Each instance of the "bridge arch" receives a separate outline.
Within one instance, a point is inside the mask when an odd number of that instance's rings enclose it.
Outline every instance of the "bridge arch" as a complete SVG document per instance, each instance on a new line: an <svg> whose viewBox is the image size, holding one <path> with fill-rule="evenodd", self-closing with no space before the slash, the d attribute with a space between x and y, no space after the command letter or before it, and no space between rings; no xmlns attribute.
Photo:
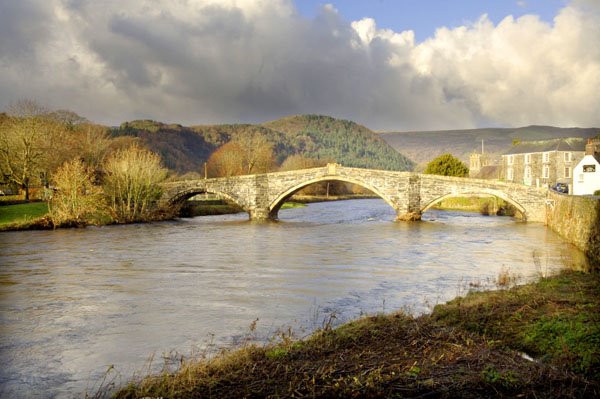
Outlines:
<svg viewBox="0 0 600 399"><path fill-rule="evenodd" d="M269 217L276 220L278 211L288 198L300 190L312 184L331 181L336 181L354 184L362 187L372 192L376 195L381 198L395 210L397 209L397 205L387 196L375 187L363 181L344 176L332 175L327 175L314 178L297 183L286 189L275 197L269 205Z"/></svg>
<svg viewBox="0 0 600 399"><path fill-rule="evenodd" d="M527 219L527 210L518 202L502 191L490 189L485 189L481 189L473 190L473 189L445 194L438 197L422 205L421 212L422 214L431 208L436 204L448 198L466 196L479 196L484 195L493 196L501 199L513 206L522 217L523 221Z"/></svg>
<svg viewBox="0 0 600 399"><path fill-rule="evenodd" d="M212 190L199 187L200 188L194 188L179 192L174 196L170 198L167 202L171 205L181 205L190 198L200 194L211 194L216 195L219 199L227 201L233 203L241 208L247 212L247 207L240 200L229 194L218 190Z"/></svg>

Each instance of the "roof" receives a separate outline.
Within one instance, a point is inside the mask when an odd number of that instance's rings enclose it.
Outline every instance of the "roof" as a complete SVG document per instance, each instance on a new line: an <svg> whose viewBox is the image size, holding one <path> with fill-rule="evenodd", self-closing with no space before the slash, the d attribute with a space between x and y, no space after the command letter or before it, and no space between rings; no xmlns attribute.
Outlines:
<svg viewBox="0 0 600 399"><path fill-rule="evenodd" d="M503 155L543 152L559 151L574 152L578 151L585 152L586 141L584 139L576 138L564 138L562 139L558 139L539 141L525 141L514 145Z"/></svg>
<svg viewBox="0 0 600 399"><path fill-rule="evenodd" d="M475 177L475 178L484 179L494 179L498 178L500 170L500 167L497 165L489 165L482 167Z"/></svg>

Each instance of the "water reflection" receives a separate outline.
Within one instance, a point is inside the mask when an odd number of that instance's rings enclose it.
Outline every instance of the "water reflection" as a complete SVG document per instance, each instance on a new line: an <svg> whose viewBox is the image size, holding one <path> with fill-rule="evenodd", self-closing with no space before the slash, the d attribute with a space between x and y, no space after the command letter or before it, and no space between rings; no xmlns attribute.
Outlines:
<svg viewBox="0 0 600 399"><path fill-rule="evenodd" d="M424 219L429 223L392 223L395 214L389 206L378 199L315 204L305 208L280 211L278 223L259 224L248 222L245 214L197 218L164 223L41 232L2 233L0 245L0 306L1 334L0 353L4 364L0 372L0 397L66 397L81 394L90 381L96 381L111 364L126 378L143 367L149 355L173 350L186 353L210 341L213 334L216 344L227 344L247 334L250 323L258 318L256 335L265 338L290 325L306 333L320 325L334 311L339 323L362 314L405 308L417 313L429 310L430 305L462 293L470 281L493 281L504 266L528 279L537 277L536 259L548 272L559 268L566 262L576 262L579 253L541 225L516 222L509 218L486 217L463 213L426 212Z"/></svg>

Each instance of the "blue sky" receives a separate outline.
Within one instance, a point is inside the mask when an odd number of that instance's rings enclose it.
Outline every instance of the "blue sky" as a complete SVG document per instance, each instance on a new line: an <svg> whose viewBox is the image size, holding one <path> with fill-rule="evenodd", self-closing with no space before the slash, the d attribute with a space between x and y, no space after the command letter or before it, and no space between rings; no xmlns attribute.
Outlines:
<svg viewBox="0 0 600 399"><path fill-rule="evenodd" d="M295 0L296 7L301 14L310 18L317 14L324 4L332 4L346 20L353 21L368 17L376 20L378 28L391 29L397 32L405 30L414 30L416 42L420 42L434 35L436 29L443 26L450 28L469 24L478 20L481 15L487 14L489 19L496 24L510 14L516 18L528 14L536 14L544 21L552 22L558 11L567 4L567 0L524 0L520 1L512 0L333 0L329 1L317 0Z"/></svg>

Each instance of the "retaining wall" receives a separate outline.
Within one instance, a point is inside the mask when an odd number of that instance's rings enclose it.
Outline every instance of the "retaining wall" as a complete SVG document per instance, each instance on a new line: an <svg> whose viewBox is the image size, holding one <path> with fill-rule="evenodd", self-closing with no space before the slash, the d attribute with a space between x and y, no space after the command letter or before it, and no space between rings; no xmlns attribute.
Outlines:
<svg viewBox="0 0 600 399"><path fill-rule="evenodd" d="M559 234L569 242L573 244L583 251L589 259L592 265L596 267L600 267L600 197L566 195L550 191L548 197L550 202L546 216L546 225Z"/></svg>

